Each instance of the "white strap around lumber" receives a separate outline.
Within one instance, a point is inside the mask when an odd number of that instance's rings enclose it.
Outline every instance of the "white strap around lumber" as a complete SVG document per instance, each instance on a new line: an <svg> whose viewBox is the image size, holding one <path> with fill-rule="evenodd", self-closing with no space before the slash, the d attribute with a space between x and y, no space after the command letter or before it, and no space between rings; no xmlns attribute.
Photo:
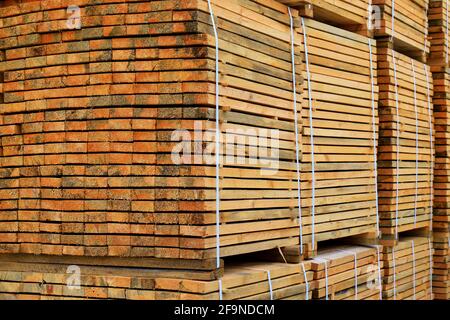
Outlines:
<svg viewBox="0 0 450 320"><path fill-rule="evenodd" d="M273 300L274 298L273 291L273 287L272 283L271 274L270 270L264 269L251 268L247 268L245 269L261 271L266 273L267 275L268 284L269 286L269 290L270 300Z"/></svg>
<svg viewBox="0 0 450 320"><path fill-rule="evenodd" d="M415 254L415 250L414 245L415 247L414 240L411 240L412 257L413 273L413 300L416 300L416 269Z"/></svg>
<svg viewBox="0 0 450 320"><path fill-rule="evenodd" d="M300 153L299 134L298 116L297 103L297 93L296 86L297 82L296 77L295 54L295 41L294 26L292 14L290 8L288 8L290 23L291 49L292 72L293 94L293 107L294 111L295 131L296 158L297 182L297 200L299 219L299 234L300 254L303 254L303 226L302 219L301 196L301 183L300 164L299 151Z"/></svg>
<svg viewBox="0 0 450 320"><path fill-rule="evenodd" d="M399 182L400 160L400 125L399 102L398 86L397 71L397 66L395 54L395 50L392 50L392 55L394 71L395 93L396 115L396 124L397 128L396 139L396 190L395 223L395 236L398 240L398 227L399 205Z"/></svg>
<svg viewBox="0 0 450 320"><path fill-rule="evenodd" d="M382 283L381 274L380 257L380 250L378 246L375 246L375 247L377 251L377 258L378 274L379 292L379 300L383 300L382 293Z"/></svg>
<svg viewBox="0 0 450 320"><path fill-rule="evenodd" d="M395 251L395 247L392 248L393 260L393 277L394 281L393 286L394 295L394 299L395 301L397 297L396 282L396 264Z"/></svg>
<svg viewBox="0 0 450 320"><path fill-rule="evenodd" d="M273 291L273 287L272 283L271 274L269 270L266 270L267 275L268 279L270 294L270 300L274 300Z"/></svg>
<svg viewBox="0 0 450 320"><path fill-rule="evenodd" d="M354 296L354 300L358 300L358 268L357 257L357 253L349 250L338 250L338 251L349 254L354 256L354 289L355 291Z"/></svg>
<svg viewBox="0 0 450 320"><path fill-rule="evenodd" d="M218 33L215 20L214 12L210 0L208 0L208 6L210 13L213 28L214 32L215 42L215 100L216 104L215 109L215 115L216 119L215 124L216 125L215 146L216 174L215 178L216 200L216 262L217 268L220 268L220 134L221 136L220 127L220 123L219 119L220 115L220 103L219 99L220 97L219 74L219 42Z"/></svg>
<svg viewBox="0 0 450 320"><path fill-rule="evenodd" d="M315 249L315 185L316 181L315 174L315 161L314 138L313 111L312 94L311 81L311 77L309 65L308 43L307 40L307 30L305 24L303 16L301 19L304 41L305 55L305 59L307 75L308 94L309 114L310 133L311 155L312 190L312 197L311 201L312 205L311 211L312 225L312 251L316 250Z"/></svg>
<svg viewBox="0 0 450 320"><path fill-rule="evenodd" d="M223 284L221 279L218 280L219 290L219 300L222 301L223 299Z"/></svg>
<svg viewBox="0 0 450 320"><path fill-rule="evenodd" d="M423 53L426 54L427 46L428 37L429 33L429 29L428 14L428 5L425 9L425 29L424 40L424 44Z"/></svg>
<svg viewBox="0 0 450 320"><path fill-rule="evenodd" d="M326 289L325 287L326 293L326 300L329 300L329 287L328 270L328 261L327 259L319 258L315 258L316 261L319 261L324 262L325 277L325 281Z"/></svg>
<svg viewBox="0 0 450 320"><path fill-rule="evenodd" d="M415 151L416 155L415 162L415 188L414 209L414 226L417 222L417 211L418 195L419 163L419 122L418 118L417 97L417 85L415 68L413 59L411 59L411 64L413 79L413 86L414 90L413 95L414 100L415 122Z"/></svg>
<svg viewBox="0 0 450 320"><path fill-rule="evenodd" d="M372 25L373 19L372 12L373 14L372 0L369 0L368 3L368 19L367 26L368 30L372 30L373 28L373 23Z"/></svg>
<svg viewBox="0 0 450 320"><path fill-rule="evenodd" d="M380 236L379 217L378 194L378 183L377 178L378 180L377 161L377 144L378 146L377 137L377 131L375 98L375 93L374 76L373 69L372 46L372 39L369 38L368 41L370 59L369 57L370 65L371 91L371 97L372 117L373 139L373 146L374 168L375 189L376 201L376 214L377 234L378 238Z"/></svg>
<svg viewBox="0 0 450 320"><path fill-rule="evenodd" d="M391 39L392 41L395 35L395 0L392 0L391 13Z"/></svg>
<svg viewBox="0 0 450 320"><path fill-rule="evenodd" d="M306 290L306 294L305 299L308 300L309 300L309 283L307 277L306 271L304 265L304 263L301 264L304 277Z"/></svg>
<svg viewBox="0 0 450 320"><path fill-rule="evenodd" d="M432 246L430 238L428 238L429 250L429 260L430 266L429 270L430 274L429 278L430 284L430 299L432 299L433 291L433 261ZM449 239L449 245L450 243L450 237Z"/></svg>
<svg viewBox="0 0 450 320"><path fill-rule="evenodd" d="M357 254L358 253L354 252L354 273L355 281L354 285L355 287L354 300L358 300L358 267L357 258Z"/></svg>
<svg viewBox="0 0 450 320"><path fill-rule="evenodd" d="M434 183L434 173L433 140L433 124L432 120L433 114L430 92L430 86L429 75L427 65L424 64L424 68L426 76L427 88L427 100L428 108L429 126L430 148L430 180L429 178L430 186L430 228L433 229L433 205Z"/></svg>

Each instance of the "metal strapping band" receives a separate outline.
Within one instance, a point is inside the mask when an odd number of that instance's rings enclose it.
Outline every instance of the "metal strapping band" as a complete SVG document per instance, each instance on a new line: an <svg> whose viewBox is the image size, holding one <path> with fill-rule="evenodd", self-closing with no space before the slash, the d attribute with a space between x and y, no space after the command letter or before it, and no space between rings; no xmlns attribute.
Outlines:
<svg viewBox="0 0 450 320"><path fill-rule="evenodd" d="M377 250L377 257L378 269L378 273L379 291L379 295L381 301L382 299L382 283L381 274L380 257L380 250L378 246L375 246Z"/></svg>
<svg viewBox="0 0 450 320"><path fill-rule="evenodd" d="M221 279L218 280L219 288L219 300L222 301L223 299L223 284Z"/></svg>
<svg viewBox="0 0 450 320"><path fill-rule="evenodd" d="M394 281L393 285L394 293L394 299L395 301L397 297L396 282L396 264L395 251L395 247L392 248L393 260L393 277Z"/></svg>
<svg viewBox="0 0 450 320"><path fill-rule="evenodd" d="M396 62L395 51L392 50L392 54L394 71L395 90L396 116L397 123L396 124L397 128L396 143L396 200L395 223L395 236L398 240L398 227L399 205L399 181L400 159L400 126L399 103L398 85L397 72L397 66Z"/></svg>
<svg viewBox="0 0 450 320"><path fill-rule="evenodd" d="M267 274L269 286L270 294L270 300L274 300L273 291L273 287L272 283L271 274L269 270L266 271Z"/></svg>
<svg viewBox="0 0 450 320"><path fill-rule="evenodd" d="M293 93L293 103L295 127L295 134L296 156L297 184L297 191L299 223L299 235L300 253L303 254L303 226L302 219L301 196L301 185L300 164L299 151L300 153L299 136L298 116L297 103L296 77L295 54L295 45L294 26L292 14L290 7L288 9L290 20L291 44L292 73Z"/></svg>
<svg viewBox="0 0 450 320"><path fill-rule="evenodd" d="M377 177L378 179L377 162L377 145L378 145L377 141L376 114L375 97L374 78L373 69L372 46L372 39L369 38L368 42L369 46L369 55L370 67L371 89L371 96L372 116L373 138L373 145L374 167L375 190L376 200L376 214L377 234L378 238L380 236L379 217L378 194L378 184Z"/></svg>
<svg viewBox="0 0 450 320"><path fill-rule="evenodd" d="M415 187L414 210L414 226L417 222L417 212L418 194L418 190L419 168L419 122L418 118L417 97L417 85L415 68L413 59L411 59L411 64L413 79L413 86L414 90L413 94L414 100L415 124L415 151L416 155L415 162Z"/></svg>
<svg viewBox="0 0 450 320"><path fill-rule="evenodd" d="M430 228L433 229L433 206L434 186L434 159L433 155L434 151L433 142L433 123L432 119L433 115L433 111L431 106L430 85L428 67L424 63L424 68L426 76L427 88L427 99L428 107L429 125L430 147L430 181L429 179L430 185Z"/></svg>
<svg viewBox="0 0 450 320"><path fill-rule="evenodd" d="M309 300L309 283L307 277L306 271L304 265L304 263L301 264L304 277L306 290L306 300Z"/></svg>
<svg viewBox="0 0 450 320"><path fill-rule="evenodd" d="M314 137L313 114L312 92L311 83L311 76L309 66L308 41L307 43L307 30L305 24L303 16L301 20L302 24L305 52L305 57L307 76L308 92L309 114L310 133L311 155L311 160L312 182L312 206L311 210L312 224L312 250L315 251L315 181L315 165L314 142Z"/></svg>
<svg viewBox="0 0 450 320"><path fill-rule="evenodd" d="M328 260L321 258L317 258L314 260L323 262L325 263L324 267L325 273L325 281L326 289L325 287L326 293L326 300L329 300L329 288L328 271Z"/></svg>
<svg viewBox="0 0 450 320"><path fill-rule="evenodd" d="M391 39L393 39L395 35L395 0L392 0L391 13Z"/></svg>
<svg viewBox="0 0 450 320"><path fill-rule="evenodd" d="M429 279L430 283L430 299L432 298L433 292L433 257L432 250L433 250L430 238L428 238L429 250L429 257L430 269L429 267L430 277ZM450 238L449 241L450 243Z"/></svg>
<svg viewBox="0 0 450 320"><path fill-rule="evenodd" d="M215 145L216 161L216 175L215 179L216 189L216 262L217 268L220 268L220 134L221 136L220 127L220 123L219 119L220 115L220 103L219 99L220 95L219 76L219 41L217 29L215 20L214 13L210 0L208 0L208 6L210 13L215 39L215 104L216 102L215 111L215 115L216 119L215 123L216 127Z"/></svg>

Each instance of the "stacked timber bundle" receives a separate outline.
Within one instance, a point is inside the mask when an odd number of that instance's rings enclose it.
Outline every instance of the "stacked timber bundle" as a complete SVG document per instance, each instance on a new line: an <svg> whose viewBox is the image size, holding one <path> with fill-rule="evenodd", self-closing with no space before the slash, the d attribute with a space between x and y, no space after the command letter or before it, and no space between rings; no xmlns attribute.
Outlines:
<svg viewBox="0 0 450 320"><path fill-rule="evenodd" d="M432 288L431 288L433 264L433 250L431 240L425 237L405 237L399 241L397 245L390 247L387 246L383 247L383 263L384 267L383 288L383 299L388 300L433 300Z"/></svg>
<svg viewBox="0 0 450 320"><path fill-rule="evenodd" d="M429 22L429 32L431 47L428 62L432 67L436 67L448 65L450 55L449 48L449 32L448 23L450 15L450 3L446 0L430 0L428 16ZM443 71L441 68L435 71Z"/></svg>
<svg viewBox="0 0 450 320"><path fill-rule="evenodd" d="M280 0L278 1L299 10L301 15L319 21L347 30L351 30L357 32L367 32L371 12L369 7L370 5L370 0L288 0Z"/></svg>
<svg viewBox="0 0 450 320"><path fill-rule="evenodd" d="M440 222L434 221L433 240L434 251L433 264L433 288L434 298L437 300L450 300L450 226L448 222Z"/></svg>
<svg viewBox="0 0 450 320"><path fill-rule="evenodd" d="M379 39L380 43L393 46L397 50L412 56L421 61L425 62L426 57L430 51L430 43L428 39L428 14L427 16L429 0L373 0L372 3L375 8L374 19L374 35Z"/></svg>
<svg viewBox="0 0 450 320"><path fill-rule="evenodd" d="M0 32L1 67L4 77L0 133L2 145L0 184L2 188L0 203L0 244L2 252L52 255L150 257L173 259L204 260L273 248L299 244L299 196L300 126L302 79L301 75L300 36L294 31L297 12L275 1L212 1L211 9L206 1L153 1L142 3L119 1L113 4L80 0L69 10L58 1L2 1L0 14L2 21ZM217 126L223 134L216 140ZM215 153L217 140L222 151ZM225 162L224 155L235 161ZM214 60L219 52L219 64Z"/></svg>
<svg viewBox="0 0 450 320"><path fill-rule="evenodd" d="M446 300L450 299L450 154L449 149L450 137L448 133L450 114L450 94L449 90L450 82L449 71L440 72L438 69L446 69L444 62L441 66L435 65L431 68L437 70L433 74L435 88L434 101L436 132L436 158L434 188L435 194L433 220L433 243L435 252L434 257L433 291L435 299Z"/></svg>
<svg viewBox="0 0 450 320"><path fill-rule="evenodd" d="M165 270L158 270L154 271L141 268L133 268L81 266L76 269L63 264L54 264L50 265L20 261L11 261L2 257L0 264L0 299L112 299L143 300L219 300L219 298L226 300L272 300L291 299L300 300L311 299L311 283L313 275L310 263L306 262L302 264L289 264L269 262L235 262L228 265L224 277L220 280L206 281L180 277L180 274ZM76 272L80 272L80 277L78 282Z"/></svg>
<svg viewBox="0 0 450 320"><path fill-rule="evenodd" d="M357 235L369 235L375 239L377 232L377 212L376 161L378 129L378 112L375 104L378 99L378 86L376 69L377 59L376 42L368 38L309 19L303 19L302 37L304 41L302 48L305 59L303 74L305 80L303 118L303 138L302 185L304 234L307 243L311 242L317 251L315 242Z"/></svg>
<svg viewBox="0 0 450 320"><path fill-rule="evenodd" d="M320 249L318 255L312 261L312 268L314 272L314 279L312 284L313 290L313 298L321 300L381 300L380 282L382 269L381 252L379 248L347 245L341 245L339 246L334 246L324 249Z"/></svg>
<svg viewBox="0 0 450 320"><path fill-rule="evenodd" d="M434 68L433 76L435 91L433 99L436 135L436 157L434 185L433 239L435 251L434 262L435 263L433 289L435 293L436 299L449 299L450 281L450 252L449 250L450 238L450 151L449 147L450 143L449 129L450 111L450 74L444 63L440 66L436 65L432 66L432 71ZM442 68L445 71L441 72Z"/></svg>
<svg viewBox="0 0 450 320"><path fill-rule="evenodd" d="M422 228L430 228L433 203L433 186L434 142L432 107L433 83L429 67L419 62L387 48L378 48L378 67L380 90L379 110L380 118L380 134L378 163L379 191L380 229L385 238L396 238L399 232Z"/></svg>
<svg viewBox="0 0 450 320"><path fill-rule="evenodd" d="M435 252L434 259L434 269L433 290L436 299L450 299L450 257L449 255L450 233L450 152L449 148L450 142L449 130L450 112L450 75L448 67L449 65L449 30L448 23L450 12L449 1L438 0L440 1L431 1L429 15L430 25L431 47L430 63L433 74L434 88L434 98L433 98L436 135L436 158L434 188L435 194L434 205L433 228L433 239Z"/></svg>

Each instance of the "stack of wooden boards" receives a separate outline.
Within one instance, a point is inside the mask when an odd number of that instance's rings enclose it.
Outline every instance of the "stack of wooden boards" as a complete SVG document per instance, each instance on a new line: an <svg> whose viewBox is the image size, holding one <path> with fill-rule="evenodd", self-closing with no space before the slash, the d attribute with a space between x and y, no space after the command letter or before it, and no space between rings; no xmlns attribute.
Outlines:
<svg viewBox="0 0 450 320"><path fill-rule="evenodd" d="M434 90L434 95L433 99L436 135L436 159L434 189L435 194L434 201L433 232L433 237L435 253L434 258L434 270L433 289L436 299L450 299L450 253L449 249L450 239L450 159L450 153L449 149L450 141L449 131L450 111L450 83L449 58L449 34L448 23L450 15L450 10L449 2L444 0L430 2L429 18L430 22L431 51L430 58L431 72L433 72Z"/></svg>
<svg viewBox="0 0 450 320"><path fill-rule="evenodd" d="M431 285L433 268L433 253L432 244L429 238L421 237L405 237L392 247L384 246L383 251L382 258L384 266L383 289L383 299L388 300L432 300L433 297Z"/></svg>
<svg viewBox="0 0 450 320"><path fill-rule="evenodd" d="M223 300L250 300L293 299L300 300L311 299L310 283L313 276L310 263L296 264L289 264L269 262L237 262L229 264L220 284L218 280L211 281L183 279L167 270L158 270L158 272L140 268L115 268L80 266L78 270L63 264L53 264L49 265L36 263L10 262L3 258L0 264L0 299L107 299L172 300L219 300L221 291ZM76 272L80 272L79 281Z"/></svg>
<svg viewBox="0 0 450 320"><path fill-rule="evenodd" d="M321 249L318 255L312 261L312 268L314 272L314 280L312 284L313 290L313 298L323 300L381 300L380 280L382 276L383 265L381 259L381 249L374 247L367 247L348 245L341 245L339 246L333 246L325 249Z"/></svg>
<svg viewBox="0 0 450 320"><path fill-rule="evenodd" d="M445 61L448 54L448 29L444 28L448 6L437 0L430 4L432 68L420 62L429 51L427 13L428 1L404 0L375 1L210 0L177 1L115 1L77 0L81 28L75 27L77 7L67 9L65 1L6 0L0 3L0 226L0 298L67 299L306 299L430 299L433 252L429 238L397 238L399 232L431 227L434 157L433 102L436 110L436 161L434 236L434 294L439 299L449 298L449 250L447 104L448 70ZM314 256L318 242L351 236L376 238L380 229L396 246L374 247L335 245L322 249L314 260L290 264L230 256L280 248L289 261ZM367 37L367 22L370 2L381 10L377 41ZM80 288L71 288L80 271ZM308 254L299 256L301 242Z"/></svg>
<svg viewBox="0 0 450 320"><path fill-rule="evenodd" d="M422 63L397 52L389 48L378 48L378 70L380 89L379 111L380 117L380 134L378 163L380 228L383 235L394 237L400 232L421 228L429 228L431 224L433 189L432 190L434 153L433 143L434 139L433 128L433 109L432 105L433 85L430 67Z"/></svg>
<svg viewBox="0 0 450 320"><path fill-rule="evenodd" d="M429 36L431 45L429 58L428 59L428 63L432 66L444 66L446 62L448 65L449 51L449 45L448 36L449 30L447 26L450 17L449 14L450 5L447 0L430 0L428 13L429 27Z"/></svg>
<svg viewBox="0 0 450 320"><path fill-rule="evenodd" d="M216 125L215 74L215 37L207 1L162 1L140 2L116 1L113 5L84 0L78 1L81 11L81 30L68 30L66 25L67 9L58 2L35 1L31 2L3 1L1 6L2 27L0 31L1 41L4 103L1 108L1 134L2 144L0 238L2 252L59 255L148 257L201 260L216 257L217 234L216 221L216 179L220 182L220 253L221 257L283 246L299 244L296 140L295 109L301 117L301 100L300 35L295 35L294 62L291 55L291 23L287 7L274 1L212 1L219 38L220 63L217 67L220 77L220 131L229 133L226 137L242 138L235 149L243 149L244 163L226 162L220 158L219 180L216 175L214 149L209 163L195 145L201 148L214 141ZM182 164L174 162L172 151L181 143L172 136L177 129L182 130L181 136L191 138ZM266 154L259 149L258 159L251 159L252 149L273 130L277 130L276 145ZM293 102L293 65L297 65L297 106ZM232 151L225 149L221 155L231 155ZM200 163L192 157L200 153ZM297 132L302 133L299 119ZM293 18L299 15L292 9ZM263 161L272 160L267 166Z"/></svg>
<svg viewBox="0 0 450 320"><path fill-rule="evenodd" d="M448 222L441 223L434 221L433 240L434 251L433 264L433 288L434 298L437 300L450 300L450 226Z"/></svg>
<svg viewBox="0 0 450 320"><path fill-rule="evenodd" d="M303 181L302 196L306 205L302 211L303 216L311 217L314 224L314 241L320 241L370 233L376 238L377 226L376 201L376 149L378 133L378 115L376 105L378 99L376 43L363 36L352 33L309 19L303 19L302 35L305 40L302 48L305 62L303 71L305 82L303 105L303 146L302 177ZM305 226L310 223L309 219L304 221Z"/></svg>
<svg viewBox="0 0 450 320"><path fill-rule="evenodd" d="M414 57L419 60L425 62L426 56L430 51L430 43L428 39L428 18L427 13L429 2L428 0L372 0L372 5L379 9L375 11L374 22L374 35L386 42L391 43L398 51L408 53L408 55ZM377 16L379 13L380 17Z"/></svg>

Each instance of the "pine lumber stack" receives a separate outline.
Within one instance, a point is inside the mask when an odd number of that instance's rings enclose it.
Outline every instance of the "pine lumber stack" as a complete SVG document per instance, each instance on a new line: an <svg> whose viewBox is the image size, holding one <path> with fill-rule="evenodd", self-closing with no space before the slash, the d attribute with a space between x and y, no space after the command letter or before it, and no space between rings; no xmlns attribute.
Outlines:
<svg viewBox="0 0 450 320"><path fill-rule="evenodd" d="M320 249L318 255L311 262L314 273L313 290L313 299L326 300L380 300L380 287L377 283L380 278L382 268L381 253L378 254L377 249L373 247L366 247L350 245L334 245L324 249Z"/></svg>
<svg viewBox="0 0 450 320"><path fill-rule="evenodd" d="M450 93L449 89L450 81L450 73L446 67L445 61L441 61L441 65L432 65L433 76L435 91L433 99L436 135L436 157L434 185L434 201L433 224L433 239L435 252L434 259L434 269L433 290L435 294L435 298L445 300L450 298L449 290L450 286L450 253L449 249L450 237L449 229L450 223L450 167L449 148L450 138L449 134L450 104Z"/></svg>
<svg viewBox="0 0 450 320"><path fill-rule="evenodd" d="M378 136L378 87L376 67L377 59L376 42L360 35L305 18L304 22L305 26L310 77L310 85L307 80L308 76L305 59L303 73L304 82L303 111L303 123L302 196L304 205L302 209L303 223L306 227L314 222L314 242L341 238L350 236L371 234L371 237L376 237L377 229L376 198L376 140ZM301 53L305 56L305 45L303 44ZM308 235L308 228L305 227L304 235ZM312 142L314 142L314 155L312 151ZM372 57L372 71L370 59Z"/></svg>
<svg viewBox="0 0 450 320"><path fill-rule="evenodd" d="M71 277L73 273L66 273L67 265L53 264L49 265L41 264L19 263L3 261L0 264L0 299L35 299L39 300L58 299L116 299L139 300L219 300L219 280L209 281L203 281L177 278L169 272L160 270L96 267L80 266L81 275L79 287L74 287ZM300 300L311 299L311 291L306 284L312 281L313 274L310 263L305 262L303 265L268 262L247 262L230 263L222 280L222 299L227 300L270 300L291 299Z"/></svg>
<svg viewBox="0 0 450 320"><path fill-rule="evenodd" d="M433 85L430 67L388 48L378 48L378 69L380 88L379 110L380 118L380 136L378 157L380 228L383 236L392 238L398 233L414 229L429 228L431 224L431 218L433 191L434 141L432 108Z"/></svg>
<svg viewBox="0 0 450 320"><path fill-rule="evenodd" d="M435 193L433 219L433 241L435 252L434 261L433 291L436 299L446 300L450 298L450 252L449 248L450 244L450 203L449 199L450 191L450 173L449 148L450 138L448 133L450 114L450 95L449 88L450 82L449 71L433 73L435 92L433 101L435 111L434 113L436 125L436 158L434 188ZM437 69L445 68L445 63L440 66L431 66Z"/></svg>
<svg viewBox="0 0 450 320"><path fill-rule="evenodd" d="M216 257L216 163L175 164L170 156L178 142L170 138L175 129L184 129L192 136L196 123L211 132L215 129L215 40L207 1L166 1L101 3L84 0L77 2L81 9L81 30L68 30L66 8L56 1L2 1L0 9L3 24L0 30L1 70L4 77L0 129L2 147L0 175L0 244L1 252L54 255L144 257L172 259L196 260L200 263ZM220 131L244 130L237 136L255 138L257 130L279 130L280 145L274 148L280 157L265 156L281 165L278 171L253 164L222 164L220 170L220 253L221 257L291 245L299 245L299 228L297 198L296 141L294 115L290 23L287 7L273 0L213 1L219 37L220 65ZM296 35L295 63L297 67L297 111L300 118L302 79L299 35ZM241 149L253 145L250 140L239 145ZM261 174L261 167L272 174ZM214 141L210 136L203 144ZM299 14L293 9L294 20Z"/></svg>
<svg viewBox="0 0 450 320"><path fill-rule="evenodd" d="M394 46L392 48L400 52L405 53L423 62L426 62L426 57L430 51L430 43L428 39L428 17L427 13L429 4L429 0L373 0L372 5L379 8L378 12L381 16L377 22L378 17L376 12L374 17L375 21L374 36L380 38Z"/></svg>
<svg viewBox="0 0 450 320"><path fill-rule="evenodd" d="M351 30L357 32L367 32L367 25L369 17L369 0L280 0L278 1L292 7L299 9L300 15L347 30Z"/></svg>
<svg viewBox="0 0 450 320"><path fill-rule="evenodd" d="M450 224L447 222L437 222L435 219L434 223L433 238L434 253L433 260L433 288L434 298L437 300L450 300Z"/></svg>
<svg viewBox="0 0 450 320"><path fill-rule="evenodd" d="M450 7L448 1L444 0L430 0L428 15L429 23L429 34L431 46L428 62L431 65L434 72L444 71L444 69L440 69L437 67L443 67L448 65L450 55L449 48L449 30L447 27L450 15Z"/></svg>
<svg viewBox="0 0 450 320"><path fill-rule="evenodd" d="M400 239L397 245L393 247L383 246L383 253L384 274L383 283L383 300L433 300L433 295L431 289L433 250L430 238L422 237L405 237Z"/></svg>

